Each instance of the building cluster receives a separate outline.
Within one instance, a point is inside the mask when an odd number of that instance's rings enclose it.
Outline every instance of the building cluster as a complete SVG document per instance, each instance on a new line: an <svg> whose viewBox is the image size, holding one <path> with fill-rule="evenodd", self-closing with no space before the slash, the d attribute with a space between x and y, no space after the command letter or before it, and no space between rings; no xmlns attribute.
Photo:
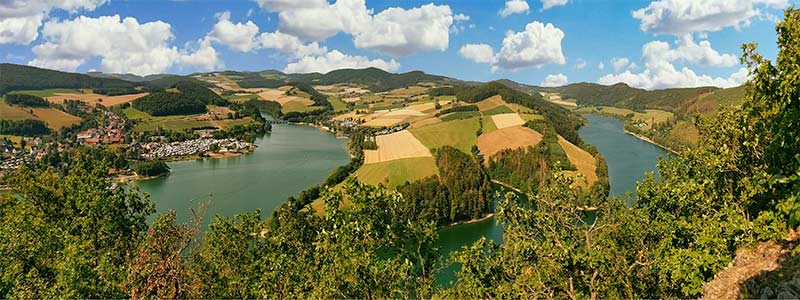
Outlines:
<svg viewBox="0 0 800 300"><path fill-rule="evenodd" d="M97 128L92 128L78 133L77 136L78 141L87 144L117 144L125 142L125 120L117 115L110 111L103 111L106 121L105 126L101 125Z"/></svg>
<svg viewBox="0 0 800 300"><path fill-rule="evenodd" d="M223 153L228 152L241 152L246 151L254 147L254 144L245 142L238 141L234 139L195 139L180 142L166 143L146 143L141 146L146 152L140 155L142 158L149 159L169 158L176 157L182 157L203 154L212 151Z"/></svg>
<svg viewBox="0 0 800 300"><path fill-rule="evenodd" d="M389 134L401 131L409 127L410 125L409 123L405 122L400 124L399 124L392 127L389 127L375 132L374 135L376 136Z"/></svg>

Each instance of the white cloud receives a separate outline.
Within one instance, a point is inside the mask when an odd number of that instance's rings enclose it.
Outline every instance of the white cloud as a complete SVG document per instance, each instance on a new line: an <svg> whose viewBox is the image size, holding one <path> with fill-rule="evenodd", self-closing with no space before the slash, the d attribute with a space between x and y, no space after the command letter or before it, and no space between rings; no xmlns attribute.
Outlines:
<svg viewBox="0 0 800 300"><path fill-rule="evenodd" d="M630 62L628 58L624 57L620 58L615 57L611 59L611 64L612 66L615 71L619 71L625 68L630 65Z"/></svg>
<svg viewBox="0 0 800 300"><path fill-rule="evenodd" d="M334 70L345 68L364 68L373 67L385 70L391 72L398 70L400 66L394 59L387 61L380 59L375 59L371 60L363 56L354 56L343 54L337 50L333 50L321 56L307 56L302 58L296 62L288 64L283 72L292 73L307 73L316 72L325 73Z"/></svg>
<svg viewBox="0 0 800 300"><path fill-rule="evenodd" d="M542 10L546 10L553 7L558 6L562 6L567 4L569 0L542 0Z"/></svg>
<svg viewBox="0 0 800 300"><path fill-rule="evenodd" d="M14 0L4 0L0 2L0 44L11 43L26 45L34 41L38 36L38 30L46 16L48 16L51 10L58 9L64 10L73 13L81 10L90 11L95 9L106 2L106 0L51 0L47 1L33 0L28 1Z"/></svg>
<svg viewBox="0 0 800 300"><path fill-rule="evenodd" d="M727 67L736 65L734 56L727 54L720 54L711 48L709 41L702 41L697 45L690 36L679 39L676 43L677 47L673 48L667 43L662 41L653 41L644 45L642 49L642 59L644 63L644 71L637 73L628 70L622 73L605 75L597 81L602 84L614 84L620 82L624 82L632 86L647 89L654 89L678 87L714 86L727 87L739 85L746 81L747 69L741 68L727 78L698 74L687 66L676 67L674 63L678 62L685 63ZM616 64L615 70L620 71Z"/></svg>
<svg viewBox="0 0 800 300"><path fill-rule="evenodd" d="M262 33L258 38L259 45L264 48L276 49L281 52L291 54L295 57L298 58L311 55L321 55L327 52L327 47L320 47L316 41L305 45L299 38L291 35L279 32L274 32L272 33Z"/></svg>
<svg viewBox="0 0 800 300"><path fill-rule="evenodd" d="M528 3L524 0L508 0L505 4L503 9L497 13L504 17L514 14L523 13L529 13L530 9Z"/></svg>
<svg viewBox="0 0 800 300"><path fill-rule="evenodd" d="M546 64L565 64L565 60L561 48L561 42L564 36L564 32L558 28L549 23L545 24L538 22L533 22L526 25L525 30L521 32L509 32L504 39L502 48L498 52L496 66L505 69L515 69L533 66L539 67Z"/></svg>
<svg viewBox="0 0 800 300"><path fill-rule="evenodd" d="M605 68L605 64L602 62L600 62L597 67L599 68L597 69L603 70Z"/></svg>
<svg viewBox="0 0 800 300"><path fill-rule="evenodd" d="M278 13L279 21L279 31L304 39L315 41L321 41L342 32L353 35L355 47L375 50L395 56L405 56L421 51L446 50L449 42L449 32L454 21L466 21L470 18L462 13L454 16L449 6L429 4L409 9L391 7L376 14L366 7L365 0L338 0L332 4L325 0L298 1L294 0L256 0L262 8ZM451 29L455 32L461 31L462 27Z"/></svg>
<svg viewBox="0 0 800 300"><path fill-rule="evenodd" d="M494 51L490 45L484 44L466 44L460 48L459 53L461 56L477 63L484 63L491 64L495 63Z"/></svg>
<svg viewBox="0 0 800 300"><path fill-rule="evenodd" d="M389 8L374 16L369 26L355 35L354 43L356 47L376 50L397 56L409 55L419 51L425 51L436 50L443 51L448 48L449 38L449 29L454 20L449 6L444 5L440 6L428 4L418 8L406 9L393 7Z"/></svg>
<svg viewBox="0 0 800 300"><path fill-rule="evenodd" d="M560 74L551 74L546 76L544 80L540 83L541 86L546 87L556 87L566 85L568 82L568 78L564 74L558 73Z"/></svg>
<svg viewBox="0 0 800 300"><path fill-rule="evenodd" d="M587 62L583 59L578 58L576 63L575 66L576 69L583 69L587 64Z"/></svg>
<svg viewBox="0 0 800 300"><path fill-rule="evenodd" d="M116 15L93 18L82 16L69 21L53 20L44 24L42 34L45 42L33 47L34 59L29 62L30 65L69 71L73 71L94 57L100 58L101 69L106 72L121 73L131 73L142 75L160 73L175 65L184 66L192 66L208 69L221 65L216 52L207 40L198 41L194 51L180 50L167 44L174 38L170 24L159 21L140 24L135 18L130 17L123 19Z"/></svg>
<svg viewBox="0 0 800 300"><path fill-rule="evenodd" d="M648 32L681 35L696 32L717 31L727 27L741 28L749 25L753 17L761 15L758 5L775 8L784 8L787 4L787 0L707 0L703 1L687 0L661 0L652 2L646 7L632 12L633 17L640 20L640 30Z"/></svg>
<svg viewBox="0 0 800 300"><path fill-rule="evenodd" d="M218 21L214 26L211 32L208 33L209 38L213 41L226 45L231 48L243 52L250 52L256 45L254 40L259 31L258 26L249 20L245 23L234 23L230 21L230 13L228 10L217 15Z"/></svg>

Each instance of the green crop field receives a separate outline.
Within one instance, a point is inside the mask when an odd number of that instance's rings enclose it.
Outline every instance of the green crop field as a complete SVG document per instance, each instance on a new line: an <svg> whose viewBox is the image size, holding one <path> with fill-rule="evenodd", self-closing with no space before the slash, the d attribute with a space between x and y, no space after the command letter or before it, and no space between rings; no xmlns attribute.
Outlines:
<svg viewBox="0 0 800 300"><path fill-rule="evenodd" d="M438 170L433 157L421 157L417 158L411 158L401 159L378 163L362 165L355 173L359 181L373 185L383 184L389 188L395 188L407 181L411 182L438 174Z"/></svg>
<svg viewBox="0 0 800 300"><path fill-rule="evenodd" d="M510 113L514 113L515 111L504 105L502 105L485 111L482 113L486 116L489 116L499 114Z"/></svg>
<svg viewBox="0 0 800 300"><path fill-rule="evenodd" d="M31 90L15 91L11 93L20 94L25 94L32 95L40 97L48 97L53 96L57 93L80 93L80 91L73 89L47 89L43 90Z"/></svg>
<svg viewBox="0 0 800 300"><path fill-rule="evenodd" d="M348 110L347 105L347 104L337 97L330 97L329 100L333 108L334 112L343 112Z"/></svg>
<svg viewBox="0 0 800 300"><path fill-rule="evenodd" d="M189 120L190 116L171 116L155 117L133 108L126 108L123 112L128 118L137 122L134 128L135 131L143 132L146 131L153 131L160 127L165 130L178 131L183 131L187 129L199 128L213 126L212 124L207 121L195 120Z"/></svg>
<svg viewBox="0 0 800 300"><path fill-rule="evenodd" d="M234 126L239 125L248 125L256 122L255 121L255 120L250 117L247 117L239 119L234 119L218 120L217 123L219 123L223 130L224 129L228 129Z"/></svg>
<svg viewBox="0 0 800 300"><path fill-rule="evenodd" d="M480 116L480 112L476 111L464 111L462 112L458 112L450 113L440 117L441 120L446 122L449 121L467 119L471 118L478 117Z"/></svg>
<svg viewBox="0 0 800 300"><path fill-rule="evenodd" d="M479 128L479 118L467 119L438 123L419 128L413 129L410 132L421 141L424 145L430 149L435 149L447 145L452 146L467 153L471 153L471 147L476 144L477 138L475 134Z"/></svg>
<svg viewBox="0 0 800 300"><path fill-rule="evenodd" d="M304 104L298 101L290 101L285 104L282 108L282 112L285 114L291 112L307 112L322 109L322 107L318 106L307 106Z"/></svg>
<svg viewBox="0 0 800 300"><path fill-rule="evenodd" d="M489 133L494 131L498 129L497 128L494 122L491 117L483 117L482 119L483 131L482 129L483 134Z"/></svg>

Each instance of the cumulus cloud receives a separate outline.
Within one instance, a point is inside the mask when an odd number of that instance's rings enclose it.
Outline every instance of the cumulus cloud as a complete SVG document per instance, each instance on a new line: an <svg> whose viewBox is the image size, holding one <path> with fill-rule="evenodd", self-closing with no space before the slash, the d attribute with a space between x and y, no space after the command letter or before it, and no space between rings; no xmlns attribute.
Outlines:
<svg viewBox="0 0 800 300"><path fill-rule="evenodd" d="M546 10L553 7L566 5L569 1L570 0L542 0L542 10Z"/></svg>
<svg viewBox="0 0 800 300"><path fill-rule="evenodd" d="M35 0L26 1L20 0L5 0L0 2L0 44L13 43L25 45L29 44L38 38L38 30L42 23L45 17L49 15L50 11L56 9L64 10L72 13L83 10L90 12L106 2L106 0L51 0L47 1Z"/></svg>
<svg viewBox="0 0 800 300"><path fill-rule="evenodd" d="M294 57L298 58L311 55L321 55L328 51L326 47L322 47L316 42L305 44L297 37L287 34L279 32L273 32L271 33L262 33L258 38L259 47L274 49L284 53L292 54Z"/></svg>
<svg viewBox="0 0 800 300"><path fill-rule="evenodd" d="M460 48L459 53L461 56L477 63L482 63L493 64L495 61L494 50L490 45L484 44L466 44Z"/></svg>
<svg viewBox="0 0 800 300"><path fill-rule="evenodd" d="M544 80L540 83L541 86L546 87L556 87L566 85L568 82L568 78L564 74L558 73L560 74L551 74L546 76Z"/></svg>
<svg viewBox="0 0 800 300"><path fill-rule="evenodd" d="M640 20L640 30L648 32L679 35L696 32L717 31L727 27L741 28L750 24L752 18L761 14L759 7L784 8L787 4L787 0L708 0L704 1L684 0L661 0L652 2L646 7L632 12L633 17Z"/></svg>
<svg viewBox="0 0 800 300"><path fill-rule="evenodd" d="M284 70L284 72L291 73L307 73L316 72L325 73L333 70L345 68L364 68L373 67L385 70L391 72L398 70L401 66L393 59L387 61L380 59L370 59L364 56L353 56L344 54L337 50L334 50L320 56L306 56L293 63L289 63Z"/></svg>
<svg viewBox="0 0 800 300"><path fill-rule="evenodd" d="M535 66L539 67L546 64L565 64L565 59L562 52L561 46L561 42L564 36L564 32L550 23L545 24L538 22L533 22L526 25L525 30L521 32L511 32L507 33L502 43L502 47L498 53L496 66L505 69L517 69L531 66Z"/></svg>
<svg viewBox="0 0 800 300"><path fill-rule="evenodd" d="M611 64L612 66L615 71L619 71L629 66L630 62L628 58L624 57L620 58L615 57L611 59Z"/></svg>
<svg viewBox="0 0 800 300"><path fill-rule="evenodd" d="M325 0L296 1L292 0L256 0L262 8L279 14L279 31L305 39L320 41L342 32L353 35L355 47L375 50L395 56L405 56L421 51L444 50L448 47L451 25L456 21L465 21L470 18L462 13L454 16L449 6L429 4L409 9L392 7L375 14L367 8L364 0L338 0L332 4Z"/></svg>
<svg viewBox="0 0 800 300"><path fill-rule="evenodd" d="M123 19L116 15L93 18L82 16L69 21L53 20L44 24L42 34L45 41L31 49L36 57L28 64L41 67L73 71L94 57L100 58L101 69L106 72L121 73L131 73L142 75L160 73L175 65L200 67L206 69L211 69L222 64L218 60L218 55L208 40L197 41L193 51L167 46L173 37L170 24L160 21L141 23L130 17Z"/></svg>
<svg viewBox="0 0 800 300"><path fill-rule="evenodd" d="M524 31L518 32L509 31L503 40L501 49L495 54L492 47L486 44L466 44L459 50L459 54L463 57L478 63L487 63L492 65L492 70L503 69L513 70L533 66L540 67L546 64L566 64L560 45L565 33L549 23L545 24L536 21L527 24Z"/></svg>
<svg viewBox="0 0 800 300"><path fill-rule="evenodd" d="M212 41L224 44L233 49L243 52L249 52L256 46L255 37L258 34L259 30L258 26L249 20L245 23L234 23L230 21L230 11L226 11L218 14L218 21L214 26L211 32L209 32L208 36Z"/></svg>
<svg viewBox="0 0 800 300"><path fill-rule="evenodd" d="M447 49L449 41L449 29L454 20L449 6L444 5L440 6L428 4L418 8L406 9L394 7L389 8L374 16L369 26L356 34L354 43L357 47L377 50L381 52L399 56L409 55L419 51L425 51L436 50L443 51Z"/></svg>
<svg viewBox="0 0 800 300"><path fill-rule="evenodd" d="M578 58L576 63L575 66L576 69L583 69L587 64L587 62L583 59Z"/></svg>
<svg viewBox="0 0 800 300"><path fill-rule="evenodd" d="M503 9L497 13L504 17L514 14L525 13L529 13L530 8L528 4L525 0L510 0L506 1Z"/></svg>
<svg viewBox="0 0 800 300"><path fill-rule="evenodd" d="M676 42L676 47L671 47L668 43L661 41L655 41L645 44L642 49L642 59L644 63L644 71L637 73L628 70L622 73L605 75L597 81L602 84L614 84L620 82L624 82L632 86L647 89L654 89L678 87L715 86L728 87L740 85L746 80L747 72L746 68L741 68L736 72L727 77L714 77L702 74L698 74L687 66L676 67L675 63L685 63L724 67L736 66L735 57L728 54L720 54L712 48L708 41L701 41L698 45L689 37L683 37ZM620 70L615 63L615 70Z"/></svg>

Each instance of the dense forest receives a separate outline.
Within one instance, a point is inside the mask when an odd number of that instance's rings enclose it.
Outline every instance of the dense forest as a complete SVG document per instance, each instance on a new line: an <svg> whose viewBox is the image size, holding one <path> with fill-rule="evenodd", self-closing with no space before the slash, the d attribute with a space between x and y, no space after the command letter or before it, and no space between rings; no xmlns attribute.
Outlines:
<svg viewBox="0 0 800 300"><path fill-rule="evenodd" d="M157 160L152 161L138 161L134 163L132 168L137 175L142 176L156 176L164 174L169 173L170 169L165 162Z"/></svg>
<svg viewBox="0 0 800 300"><path fill-rule="evenodd" d="M30 107L47 107L51 104L44 99L40 97L32 95L22 94L8 94L5 98L5 102L11 105L25 106Z"/></svg>
<svg viewBox="0 0 800 300"><path fill-rule="evenodd" d="M50 133L50 129L48 128L46 123L40 120L32 119L26 119L22 120L0 120L0 134L24 136L31 136L44 135Z"/></svg>
<svg viewBox="0 0 800 300"><path fill-rule="evenodd" d="M127 88L135 86L132 83L118 79L112 78L99 78L81 74L72 73L43 69L35 67L4 63L0 63L0 79L0 95L11 91L24 90L32 90L58 88L71 88L75 89L90 88Z"/></svg>
<svg viewBox="0 0 800 300"><path fill-rule="evenodd" d="M157 92L137 99L132 102L132 106L137 109L147 113L153 116L182 115L196 114L206 112L206 106L201 102L181 93L167 92Z"/></svg>
<svg viewBox="0 0 800 300"><path fill-rule="evenodd" d="M492 192L489 177L483 169L479 160L472 156L450 146L446 146L435 150L435 158L439 171L439 175L431 177L412 183L407 183L397 188L404 198L401 202L402 210L406 212L410 218L417 218L422 221L434 221L440 225L449 224L454 222L478 219L490 212L493 207L491 196Z"/></svg>
<svg viewBox="0 0 800 300"><path fill-rule="evenodd" d="M759 285L745 283L745 298L797 298L796 290L776 290L776 284L800 278L800 249L783 238L800 223L800 78L797 60L800 54L800 10L788 9L777 26L779 54L773 63L757 53L755 44L745 45L743 59L751 74L742 106L722 109L717 115L699 120L700 142L696 148L658 163L658 177L650 173L638 185L635 203L570 187L572 180L557 173L536 184L538 192L523 201L508 193L494 212L504 227L503 244L481 240L449 257L462 266L452 287L435 287L433 276L438 258L436 222L420 222L402 193L346 180L338 192L330 188L315 189L302 196L305 200L317 196L325 202L325 215L315 215L305 201L288 201L265 220L258 211L231 217L215 216L204 235L198 235L203 208L199 206L191 223L179 224L173 211L148 220L155 211L152 200L132 189L113 188L107 177L111 161L79 153L70 160L69 168L20 168L3 178L12 192L0 195L0 298L459 298L560 298L569 299L700 298L703 294L703 285L730 264L738 249L769 240L783 248L778 270L757 275ZM476 175L459 151L437 153L450 167L440 171L440 182L447 187L450 176ZM455 187L455 192L476 196L477 178L468 186ZM456 212L470 214L466 205L457 207ZM345 199L352 205L340 208Z"/></svg>
<svg viewBox="0 0 800 300"><path fill-rule="evenodd" d="M231 103L221 97L204 86L193 81L188 81L184 80L176 83L174 86L180 93L189 98L198 101L203 104L210 105L227 106Z"/></svg>

